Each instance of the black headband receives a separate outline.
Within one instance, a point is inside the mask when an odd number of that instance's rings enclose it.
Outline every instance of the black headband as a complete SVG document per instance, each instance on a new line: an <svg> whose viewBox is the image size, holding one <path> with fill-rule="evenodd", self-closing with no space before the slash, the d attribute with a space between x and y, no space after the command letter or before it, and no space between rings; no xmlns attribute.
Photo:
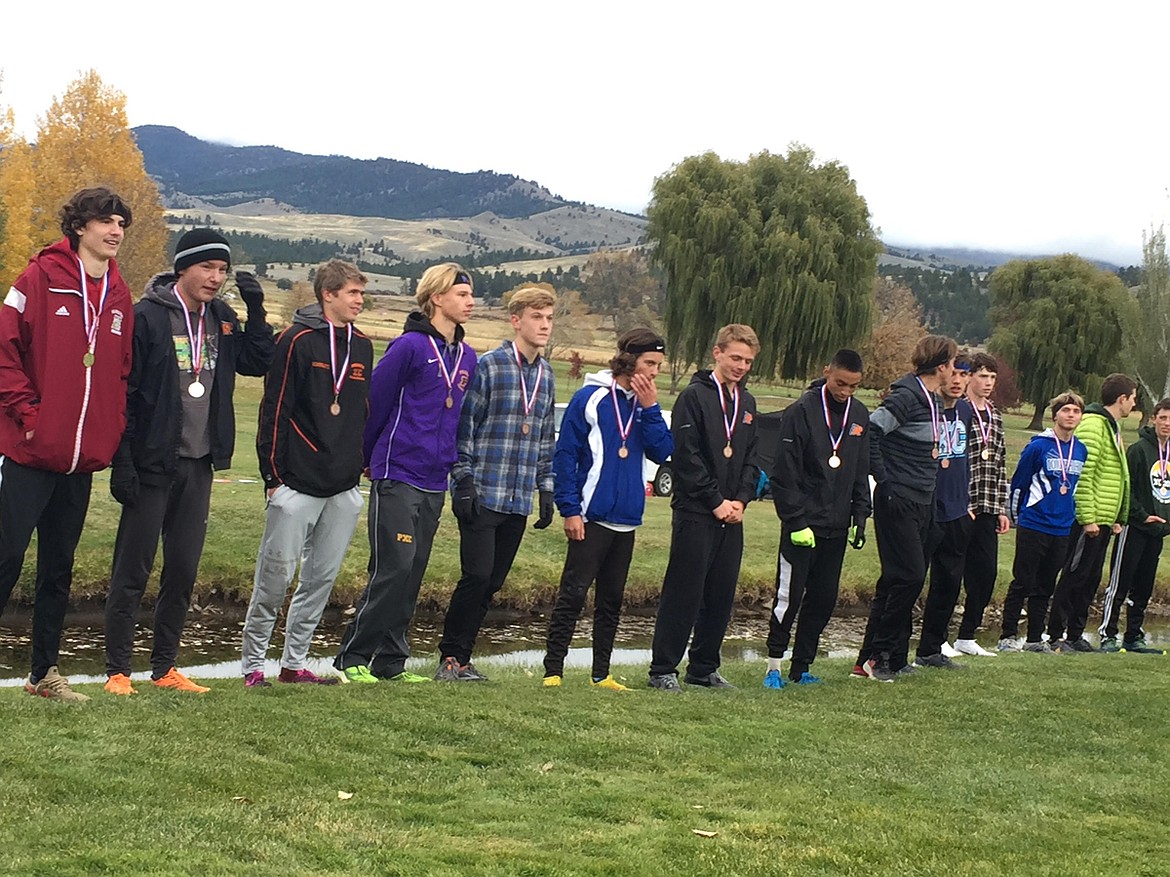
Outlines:
<svg viewBox="0 0 1170 877"><path fill-rule="evenodd" d="M944 350L938 354L934 358L919 366L916 373L920 374L950 362L952 358L948 351Z"/></svg>
<svg viewBox="0 0 1170 877"><path fill-rule="evenodd" d="M657 352L664 353L665 349L664 340L656 338L652 341L641 343L643 344L632 343L628 343L622 348L622 352L630 353L636 357L642 354L650 352Z"/></svg>
<svg viewBox="0 0 1170 877"><path fill-rule="evenodd" d="M452 286L461 284L465 284L471 286L472 282L470 276L466 273L461 271L457 271L452 282Z"/></svg>

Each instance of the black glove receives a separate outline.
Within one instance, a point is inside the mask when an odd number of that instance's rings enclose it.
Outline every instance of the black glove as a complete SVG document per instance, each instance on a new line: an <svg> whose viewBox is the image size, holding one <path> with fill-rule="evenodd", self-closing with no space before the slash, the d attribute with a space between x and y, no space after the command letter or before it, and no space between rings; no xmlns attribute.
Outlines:
<svg viewBox="0 0 1170 877"><path fill-rule="evenodd" d="M452 510L459 522L469 525L478 517L480 510L479 502L472 475L466 475L457 482L452 492Z"/></svg>
<svg viewBox="0 0 1170 877"><path fill-rule="evenodd" d="M538 530L547 528L552 523L555 510L554 498L552 492L544 491L540 491L538 504L539 514L538 520L534 523L533 528Z"/></svg>
<svg viewBox="0 0 1170 877"><path fill-rule="evenodd" d="M110 482L110 493L119 504L131 505L136 501L139 491L139 481L136 469L132 464L115 465L111 471Z"/></svg>
<svg viewBox="0 0 1170 877"><path fill-rule="evenodd" d="M263 307L264 299L263 289L259 281L249 272L237 271L235 275L235 280L240 292L241 297L249 311Z"/></svg>
<svg viewBox="0 0 1170 877"><path fill-rule="evenodd" d="M858 550L862 549L866 543L866 535L865 531L867 519L865 515L855 515L851 536L851 548Z"/></svg>

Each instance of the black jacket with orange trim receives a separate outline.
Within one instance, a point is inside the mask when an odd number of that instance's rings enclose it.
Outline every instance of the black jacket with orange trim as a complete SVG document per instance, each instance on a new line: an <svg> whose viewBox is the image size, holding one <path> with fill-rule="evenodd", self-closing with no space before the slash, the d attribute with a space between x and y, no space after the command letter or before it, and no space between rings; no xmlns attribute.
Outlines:
<svg viewBox="0 0 1170 877"><path fill-rule="evenodd" d="M261 474L266 490L284 484L300 493L327 498L355 487L363 469L363 433L368 411L368 390L373 358L373 343L355 327L348 342L346 327L331 327L324 317L319 303L298 309L292 325L277 339L275 363L266 378L257 437L257 449ZM334 373L345 375L334 407ZM334 333L335 342L331 361L330 330Z"/></svg>

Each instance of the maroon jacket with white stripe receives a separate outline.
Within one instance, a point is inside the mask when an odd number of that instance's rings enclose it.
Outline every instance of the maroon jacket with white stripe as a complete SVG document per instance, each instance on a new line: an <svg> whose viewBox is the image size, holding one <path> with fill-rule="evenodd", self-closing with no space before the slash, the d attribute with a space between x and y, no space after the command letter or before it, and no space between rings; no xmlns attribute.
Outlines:
<svg viewBox="0 0 1170 877"><path fill-rule="evenodd" d="M133 335L132 296L114 261L109 262L108 288L96 335L93 366L87 369L82 360L88 348L84 324L80 260L66 238L39 252L12 286L0 308L0 453L20 464L60 473L91 472L107 467L120 441L124 427ZM90 302L97 307L102 280L87 279Z"/></svg>

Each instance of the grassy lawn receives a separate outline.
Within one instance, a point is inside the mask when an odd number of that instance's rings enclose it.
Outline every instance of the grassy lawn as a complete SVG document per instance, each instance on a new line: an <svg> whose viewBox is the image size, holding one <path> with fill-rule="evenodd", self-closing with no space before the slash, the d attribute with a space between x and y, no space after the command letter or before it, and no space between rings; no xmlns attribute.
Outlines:
<svg viewBox="0 0 1170 877"><path fill-rule="evenodd" d="M150 691L121 701L90 687L91 703L67 706L0 689L0 872L13 874L288 875L858 875L871 876L1165 874L1170 836L1164 825L1165 791L1170 780L1170 704L1164 696L1167 659L1098 654L1061 657L1016 655L984 660L965 672L925 672L891 686L846 679L843 660L817 663L828 680L821 687L767 692L760 687L761 665L732 664L723 670L743 690L666 695L641 689L623 695L587 689L582 670L559 690L544 690L530 670L495 671L489 685L243 690L237 681L217 683L205 698ZM617 668L640 686L643 668Z"/></svg>

